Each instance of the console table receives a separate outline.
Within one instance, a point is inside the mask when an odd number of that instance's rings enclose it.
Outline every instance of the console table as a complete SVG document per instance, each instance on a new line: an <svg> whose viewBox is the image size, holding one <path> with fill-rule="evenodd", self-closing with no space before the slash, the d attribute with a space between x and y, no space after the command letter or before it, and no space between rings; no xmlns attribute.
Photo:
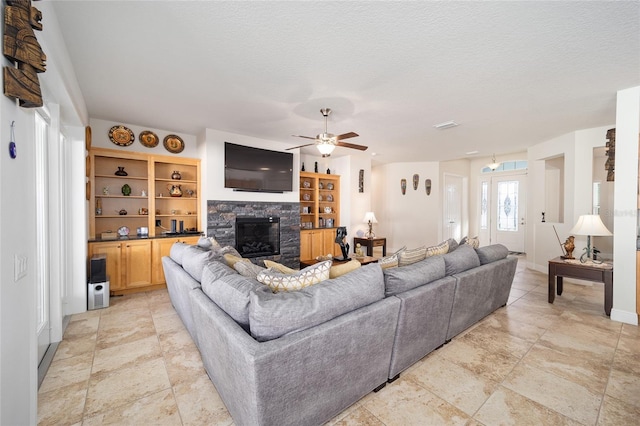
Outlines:
<svg viewBox="0 0 640 426"><path fill-rule="evenodd" d="M556 292L556 280L557 282L557 296L562 295L563 289L563 277L567 277L591 281L604 283L604 309L607 316L610 316L612 307L613 291L613 267L594 266L587 264L567 262L560 257L549 260L548 271L548 303L554 303Z"/></svg>
<svg viewBox="0 0 640 426"><path fill-rule="evenodd" d="M362 238L354 237L354 249L357 244L360 243L362 247L366 247L367 249L366 256L373 256L373 247L382 247L383 252L383 256L386 256L386 238Z"/></svg>

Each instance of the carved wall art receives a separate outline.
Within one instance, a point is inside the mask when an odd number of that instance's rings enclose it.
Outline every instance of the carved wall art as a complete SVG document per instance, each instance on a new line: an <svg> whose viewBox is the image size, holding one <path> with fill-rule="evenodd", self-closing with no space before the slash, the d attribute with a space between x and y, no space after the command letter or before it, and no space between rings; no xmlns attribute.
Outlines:
<svg viewBox="0 0 640 426"><path fill-rule="evenodd" d="M606 151L607 159L605 163L605 170L607 170L607 181L614 181L615 173L615 137L616 129L612 128L607 131L606 136L607 140L606 145Z"/></svg>
<svg viewBox="0 0 640 426"><path fill-rule="evenodd" d="M46 57L35 35L34 30L42 31L42 13L36 8L31 5L31 0L6 0L4 25L3 48L3 55L16 63L17 67L4 67L3 71L4 81L4 94L9 97L18 99L20 106L28 108L41 107L43 103L41 88L37 74L46 72Z"/></svg>

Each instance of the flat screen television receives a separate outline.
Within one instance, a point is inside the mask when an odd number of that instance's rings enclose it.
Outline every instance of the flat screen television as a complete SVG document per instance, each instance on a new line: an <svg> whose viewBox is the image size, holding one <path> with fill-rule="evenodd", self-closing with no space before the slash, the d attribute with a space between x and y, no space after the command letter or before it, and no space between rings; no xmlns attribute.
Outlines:
<svg viewBox="0 0 640 426"><path fill-rule="evenodd" d="M264 192L271 192L276 193L289 192L293 190L293 153L273 151L225 142L225 188L231 188L237 191Z"/></svg>

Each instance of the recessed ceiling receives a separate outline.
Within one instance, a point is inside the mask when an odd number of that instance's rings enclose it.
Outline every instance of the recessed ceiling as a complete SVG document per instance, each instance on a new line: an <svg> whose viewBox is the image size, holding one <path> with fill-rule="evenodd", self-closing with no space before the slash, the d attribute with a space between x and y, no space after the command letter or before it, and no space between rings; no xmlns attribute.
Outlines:
<svg viewBox="0 0 640 426"><path fill-rule="evenodd" d="M333 156L376 152L375 163L446 160L465 157L465 152L480 150L479 156L512 152L572 131L615 123L616 91L640 85L640 1L548 2L338 2L58 1L53 3L90 117L193 134L209 128L299 145L293 134L314 135L323 132L324 122L319 108L332 108L328 129L334 134L356 131L360 136L349 141L371 147L364 153L337 147ZM454 119L460 126L441 132L432 125Z"/></svg>

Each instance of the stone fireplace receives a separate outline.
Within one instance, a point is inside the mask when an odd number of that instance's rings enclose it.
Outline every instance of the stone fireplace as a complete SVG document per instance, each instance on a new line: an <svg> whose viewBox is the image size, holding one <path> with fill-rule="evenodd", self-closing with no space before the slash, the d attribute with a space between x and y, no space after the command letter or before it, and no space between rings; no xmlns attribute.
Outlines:
<svg viewBox="0 0 640 426"><path fill-rule="evenodd" d="M257 251L251 254L246 253L242 256L250 259L254 263L264 267L262 260L268 259L281 263L292 268L299 268L300 244L300 207L298 202L278 203L274 202L229 201L222 200L207 200L207 236L213 237L223 246L234 246L240 253L239 244L247 245L246 233L253 239L255 232L264 232L258 229L260 225L255 223L270 218L277 218L279 222L277 233L279 248L269 255L264 251ZM262 250L264 244L271 244L263 240L268 236L262 235L255 241L249 243L249 250ZM271 223L269 233L276 232ZM246 222L255 224L245 227ZM276 236L270 233L269 238Z"/></svg>
<svg viewBox="0 0 640 426"><path fill-rule="evenodd" d="M277 255L280 254L280 221L279 217L258 218L250 217L237 217L235 227L235 246L237 250L243 257L248 258Z"/></svg>

